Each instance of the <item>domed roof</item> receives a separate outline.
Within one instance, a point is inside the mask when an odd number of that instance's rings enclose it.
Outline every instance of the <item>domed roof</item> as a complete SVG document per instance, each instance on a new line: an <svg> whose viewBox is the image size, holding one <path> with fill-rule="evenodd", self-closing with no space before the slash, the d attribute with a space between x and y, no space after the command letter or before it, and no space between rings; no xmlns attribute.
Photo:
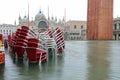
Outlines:
<svg viewBox="0 0 120 80"><path fill-rule="evenodd" d="M25 17L21 20L24 22L28 22L28 20L27 16L23 16Z"/></svg>
<svg viewBox="0 0 120 80"><path fill-rule="evenodd" d="M41 10L36 14L35 19L35 20L44 19L46 19L45 15L41 12Z"/></svg>

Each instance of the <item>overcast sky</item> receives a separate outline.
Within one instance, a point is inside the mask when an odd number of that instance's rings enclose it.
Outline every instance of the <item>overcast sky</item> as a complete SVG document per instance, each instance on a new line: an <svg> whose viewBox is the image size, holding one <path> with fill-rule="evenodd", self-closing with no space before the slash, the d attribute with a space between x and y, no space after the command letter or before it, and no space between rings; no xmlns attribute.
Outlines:
<svg viewBox="0 0 120 80"><path fill-rule="evenodd" d="M39 11L41 9L47 18L48 14L48 5L49 7L49 15L50 17L54 16L52 17L62 18L64 17L64 12L66 8L66 20L86 20L87 14L87 0L0 0L0 24L6 23L7 24L14 24L15 19L16 20L18 24L18 18L20 13L21 17L22 17L26 14L27 16L28 12L28 3L29 5L29 16L31 20L33 16L33 20L35 16ZM114 0L114 17L120 16L120 0Z"/></svg>

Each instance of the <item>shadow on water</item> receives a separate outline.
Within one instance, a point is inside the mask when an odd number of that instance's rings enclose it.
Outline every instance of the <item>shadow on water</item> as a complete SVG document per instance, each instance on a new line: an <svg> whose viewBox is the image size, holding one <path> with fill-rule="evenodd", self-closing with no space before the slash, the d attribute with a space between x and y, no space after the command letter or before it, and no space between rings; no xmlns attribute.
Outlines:
<svg viewBox="0 0 120 80"><path fill-rule="evenodd" d="M89 50L88 55L88 62L90 66L89 65L88 72L88 79L86 80L108 80L109 76L109 68L110 64L108 60L108 58L110 54L109 55L110 47L109 49L110 43L111 42L101 41L96 42L98 41L94 42L89 42L88 47L88 52Z"/></svg>

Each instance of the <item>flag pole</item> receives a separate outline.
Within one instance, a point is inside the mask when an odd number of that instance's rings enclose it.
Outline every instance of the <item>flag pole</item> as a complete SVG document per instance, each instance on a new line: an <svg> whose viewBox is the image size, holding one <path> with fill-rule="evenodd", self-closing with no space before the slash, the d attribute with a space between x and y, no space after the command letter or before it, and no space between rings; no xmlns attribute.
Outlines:
<svg viewBox="0 0 120 80"><path fill-rule="evenodd" d="M49 5L48 7L48 29L50 29L50 23L49 20L50 22L49 13Z"/></svg>
<svg viewBox="0 0 120 80"><path fill-rule="evenodd" d="M28 28L29 26L29 2L28 4Z"/></svg>

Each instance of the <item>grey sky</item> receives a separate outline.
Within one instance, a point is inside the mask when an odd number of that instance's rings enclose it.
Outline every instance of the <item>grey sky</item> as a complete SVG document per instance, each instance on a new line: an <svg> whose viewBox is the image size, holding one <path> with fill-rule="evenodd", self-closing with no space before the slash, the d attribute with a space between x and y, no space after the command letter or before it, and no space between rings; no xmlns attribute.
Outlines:
<svg viewBox="0 0 120 80"><path fill-rule="evenodd" d="M47 18L48 16L48 5L49 7L49 15L50 17L54 16L52 17L57 17L58 19L61 18L61 20L64 16L64 12L66 8L66 20L86 20L87 14L87 0L0 0L0 24L4 23L13 24L14 24L15 19L18 22L19 13L20 14L22 18L26 13L27 16L28 12L28 2L29 4L29 15L31 20L33 16L33 20L35 16L38 12L40 8L41 8L41 9ZM120 4L119 6L120 0L114 0L114 17L120 16Z"/></svg>

